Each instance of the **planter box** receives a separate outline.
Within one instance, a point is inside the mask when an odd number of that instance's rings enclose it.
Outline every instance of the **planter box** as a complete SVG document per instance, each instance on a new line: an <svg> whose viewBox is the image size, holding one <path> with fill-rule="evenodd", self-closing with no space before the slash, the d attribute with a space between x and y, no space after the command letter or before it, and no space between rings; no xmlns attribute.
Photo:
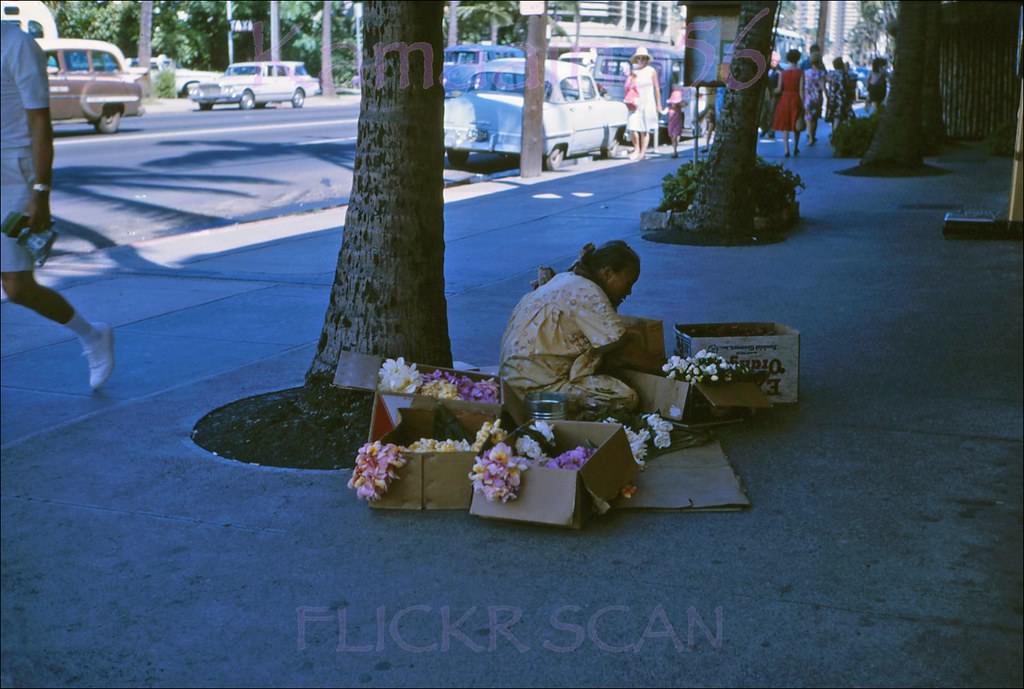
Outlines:
<svg viewBox="0 0 1024 689"><path fill-rule="evenodd" d="M690 357L705 348L730 362L743 364L755 371L767 371L768 377L761 389L772 403L793 403L798 402L800 333L794 329L779 323L757 323L678 324L676 328L677 355Z"/></svg>
<svg viewBox="0 0 1024 689"><path fill-rule="evenodd" d="M672 211L660 211L653 209L641 213L641 230L645 232L664 230L669 228L672 215Z"/></svg>

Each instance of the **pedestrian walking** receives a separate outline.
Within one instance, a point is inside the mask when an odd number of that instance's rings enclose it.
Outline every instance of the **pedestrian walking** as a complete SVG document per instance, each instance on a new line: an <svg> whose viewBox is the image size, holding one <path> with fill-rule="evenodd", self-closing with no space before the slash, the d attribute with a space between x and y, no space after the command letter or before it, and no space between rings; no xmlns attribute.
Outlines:
<svg viewBox="0 0 1024 689"><path fill-rule="evenodd" d="M820 55L813 57L809 68L804 71L803 86L803 96L804 116L806 120L808 135L808 146L815 145L817 140L817 125L822 111L827 74Z"/></svg>
<svg viewBox="0 0 1024 689"><path fill-rule="evenodd" d="M763 137L774 139L775 134L772 123L778 98L775 92L778 86L781 73L779 69L779 55L773 52L769 68L766 74L767 84L763 94L759 117L759 128Z"/></svg>
<svg viewBox="0 0 1024 689"><path fill-rule="evenodd" d="M678 143L683 131L685 118L683 107L684 98L683 95L683 88L680 84L673 87L672 92L667 102L668 109L667 130L673 149L672 158L678 158Z"/></svg>
<svg viewBox="0 0 1024 689"><path fill-rule="evenodd" d="M634 151L630 158L635 161L645 158L647 149L649 132L660 128L659 120L661 97L658 74L650 64L650 55L645 47L639 47L630 60L633 66L630 79L636 90L636 106L628 115L627 128L631 133L634 145Z"/></svg>
<svg viewBox="0 0 1024 689"><path fill-rule="evenodd" d="M887 63L884 58L878 57L872 61L872 71L869 76L867 85L868 99L865 108L865 114L877 113L881 112L888 88L886 70Z"/></svg>
<svg viewBox="0 0 1024 689"><path fill-rule="evenodd" d="M803 128L802 115L802 100L804 73L799 67L800 54L798 50L792 49L786 53L787 64L781 74L776 93L778 100L773 121L773 130L784 132L785 154L786 159L790 157L790 132L794 133L794 155L799 155L799 146L800 132Z"/></svg>
<svg viewBox="0 0 1024 689"><path fill-rule="evenodd" d="M826 90L827 99L826 120L832 125L833 129L853 118L853 100L855 96L856 83L845 62L842 58L837 57L833 61L833 71L829 73Z"/></svg>
<svg viewBox="0 0 1024 689"><path fill-rule="evenodd" d="M3 118L0 127L0 159L2 163L0 214L5 220L10 214L24 213L32 233L44 232L52 226L49 199L54 150L49 105L49 91L46 56L32 37L21 31L16 22L3 22L2 27L2 47L0 53L0 109ZM4 291L11 302L33 310L42 316L65 326L79 338L89 365L91 387L96 390L107 381L114 368L113 332L109 325L89 322L57 292L37 283L34 274L33 255L13 237L1 235L0 243L0 277Z"/></svg>

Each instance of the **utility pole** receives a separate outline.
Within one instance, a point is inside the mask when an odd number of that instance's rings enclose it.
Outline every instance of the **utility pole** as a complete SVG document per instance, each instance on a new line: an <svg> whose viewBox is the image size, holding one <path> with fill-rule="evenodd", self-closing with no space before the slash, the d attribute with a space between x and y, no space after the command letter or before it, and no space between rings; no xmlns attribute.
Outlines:
<svg viewBox="0 0 1024 689"><path fill-rule="evenodd" d="M362 25L363 7L362 2L353 2L353 13L356 44L356 52L355 56L356 66L356 72L359 79L359 86L362 87L363 74L362 70L363 58L363 38Z"/></svg>
<svg viewBox="0 0 1024 689"><path fill-rule="evenodd" d="M520 173L523 178L540 176L542 170L544 151L543 110L545 91L545 61L547 49L547 19L545 2L522 2L519 7L522 14L528 16L528 33L526 49L526 62L524 104L522 116L521 139Z"/></svg>
<svg viewBox="0 0 1024 689"><path fill-rule="evenodd" d="M227 17L229 29L228 32L228 40L227 44L229 61L229 65L234 63L233 24L232 23L233 5L232 0L227 0L226 5Z"/></svg>
<svg viewBox="0 0 1024 689"><path fill-rule="evenodd" d="M279 6L279 0L271 0L270 7L271 35L271 59L276 62L281 60L280 49L280 29Z"/></svg>

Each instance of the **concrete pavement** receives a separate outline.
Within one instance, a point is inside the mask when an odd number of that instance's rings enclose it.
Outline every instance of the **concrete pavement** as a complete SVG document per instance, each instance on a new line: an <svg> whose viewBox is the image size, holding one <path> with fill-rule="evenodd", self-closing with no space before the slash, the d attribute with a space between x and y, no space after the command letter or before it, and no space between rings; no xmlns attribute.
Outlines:
<svg viewBox="0 0 1024 689"><path fill-rule="evenodd" d="M636 164L602 163L588 172L489 182L446 189L446 274L453 353L457 359L493 364L506 318L541 262L565 268L584 242L626 238L643 257L642 277L623 310L675 322L774 320L801 330L801 402L721 434L755 507L744 514L612 514L579 533L484 522L461 513L372 513L345 488L348 472L307 472L249 466L211 456L190 443L190 429L207 411L241 397L300 384L320 330L344 220L338 210L292 216L55 259L40 275L91 317L116 325L119 367L103 392L91 395L77 344L62 330L5 302L2 306L2 685L445 685L490 686L916 685L1019 686L1021 681L1022 244L942 241L941 218L946 208L1004 208L1010 161L988 158L978 146L954 145L931 163L952 171L944 177L881 180L833 175L854 162L831 159L824 139L786 163L806 179L801 225L786 242L770 246L721 248L656 245L639 239L639 213L659 202L661 178L682 162L665 157ZM781 157L781 144L762 143L762 155Z"/></svg>

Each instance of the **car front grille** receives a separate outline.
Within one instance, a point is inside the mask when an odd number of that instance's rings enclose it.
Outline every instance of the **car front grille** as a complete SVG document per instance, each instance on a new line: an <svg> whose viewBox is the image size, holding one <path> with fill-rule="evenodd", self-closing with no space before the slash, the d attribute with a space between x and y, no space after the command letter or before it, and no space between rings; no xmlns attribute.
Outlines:
<svg viewBox="0 0 1024 689"><path fill-rule="evenodd" d="M198 86L199 95L203 97L215 97L220 95L220 89L219 85L213 84L206 84Z"/></svg>

